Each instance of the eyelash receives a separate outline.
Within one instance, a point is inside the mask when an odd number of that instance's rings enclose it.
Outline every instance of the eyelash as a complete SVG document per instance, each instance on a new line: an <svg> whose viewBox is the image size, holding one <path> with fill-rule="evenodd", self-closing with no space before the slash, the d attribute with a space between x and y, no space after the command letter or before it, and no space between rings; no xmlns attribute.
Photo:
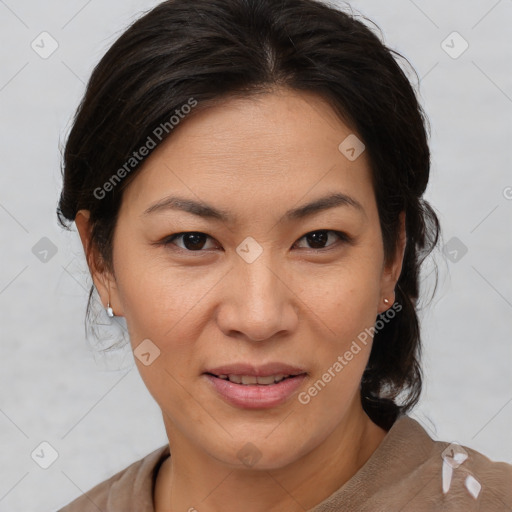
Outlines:
<svg viewBox="0 0 512 512"><path fill-rule="evenodd" d="M176 246L177 245L172 243L177 239L189 234L202 235L206 236L208 238L213 240L214 239L205 233L192 231L193 232L183 232L174 234L166 237L156 244L166 247L174 244L178 250L190 253L196 253L205 252L209 249L204 250L200 249L195 251ZM299 241L305 238L309 235L317 233L333 233L338 236L342 244L348 243L352 243L352 238L345 233L340 231L323 229L325 230L316 230L307 233L297 240ZM332 244L324 248L318 249L304 249L318 253L327 251L338 244Z"/></svg>

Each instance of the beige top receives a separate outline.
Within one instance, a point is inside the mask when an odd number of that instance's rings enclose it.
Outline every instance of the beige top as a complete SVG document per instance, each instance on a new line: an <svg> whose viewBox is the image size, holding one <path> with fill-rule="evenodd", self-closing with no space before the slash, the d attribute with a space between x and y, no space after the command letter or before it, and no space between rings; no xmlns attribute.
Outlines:
<svg viewBox="0 0 512 512"><path fill-rule="evenodd" d="M309 512L425 512L437 511L450 512L512 512L512 465L501 462L494 462L478 452L469 448L438 441L433 441L417 421L407 416L402 416L396 421L374 453L352 478ZM64 512L154 512L153 491L159 466L169 455L169 445L156 450L95 487L59 511Z"/></svg>

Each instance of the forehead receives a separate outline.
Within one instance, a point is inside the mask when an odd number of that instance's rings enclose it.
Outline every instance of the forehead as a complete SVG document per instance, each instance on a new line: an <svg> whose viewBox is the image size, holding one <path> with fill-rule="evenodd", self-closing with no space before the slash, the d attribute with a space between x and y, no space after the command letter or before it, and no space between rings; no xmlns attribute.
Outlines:
<svg viewBox="0 0 512 512"><path fill-rule="evenodd" d="M313 94L286 90L277 91L243 98L231 98L197 112L182 121L168 138L151 154L125 192L125 202L135 206L141 213L159 199L178 192L192 199L213 202L227 210L241 209L250 215L251 204L258 213L282 203L290 205L333 191L349 194L364 205L373 199L369 163L365 152L352 161L340 149L340 144L357 136L337 115L323 99Z"/></svg>

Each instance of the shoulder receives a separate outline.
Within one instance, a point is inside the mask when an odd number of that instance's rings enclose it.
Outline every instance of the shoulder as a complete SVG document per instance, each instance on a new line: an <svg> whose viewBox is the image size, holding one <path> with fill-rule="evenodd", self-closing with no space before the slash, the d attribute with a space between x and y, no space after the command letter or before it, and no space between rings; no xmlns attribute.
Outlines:
<svg viewBox="0 0 512 512"><path fill-rule="evenodd" d="M99 510L106 512L121 510L132 510L132 506L139 512L153 511L153 495L154 473L161 463L169 454L169 446L165 445L157 449L106 480L98 484L58 511L59 512L95 512Z"/></svg>
<svg viewBox="0 0 512 512"><path fill-rule="evenodd" d="M331 512L342 510L365 512L397 511L404 512L474 512L478 511L495 512L512 512L512 465L501 462L494 462L473 449L453 443L433 440L420 423L411 417L405 415L398 418L374 452L358 472L337 491L315 507L311 512Z"/></svg>
<svg viewBox="0 0 512 512"><path fill-rule="evenodd" d="M512 465L504 462L493 461L481 453L471 448L452 443L440 442L434 443L443 449L441 466L443 494L451 495L462 503L468 503L477 510L504 511L508 512L512 511Z"/></svg>
<svg viewBox="0 0 512 512"><path fill-rule="evenodd" d="M419 490L405 510L428 510L459 511L487 510L494 512L510 512L512 508L512 465L504 462L495 462L476 450L456 443L433 440L419 422L408 416L403 416L392 430L392 439L402 450L401 458L413 460L413 466L405 478ZM428 508L429 503L432 508Z"/></svg>

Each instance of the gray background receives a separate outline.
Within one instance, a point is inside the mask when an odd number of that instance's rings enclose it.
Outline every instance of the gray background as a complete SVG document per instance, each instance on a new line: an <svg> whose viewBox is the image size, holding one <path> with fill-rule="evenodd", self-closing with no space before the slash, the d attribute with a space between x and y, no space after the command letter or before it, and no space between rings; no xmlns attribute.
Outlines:
<svg viewBox="0 0 512 512"><path fill-rule="evenodd" d="M167 442L159 409L141 382L130 353L120 353L107 362L90 349L84 334L84 317L89 280L77 232L65 233L56 223L55 210L60 189L60 149L92 68L129 22L158 2L128 0L0 1L0 62L1 154L0 193L1 256L0 273L0 450L0 511L50 511L64 505L99 482ZM435 254L440 273L439 287L432 303L422 309L426 382L421 404L413 414L435 439L459 442L483 452L491 459L512 462L512 345L510 336L512 305L511 253L512 243L512 182L510 145L512 140L512 51L511 46L512 0L430 0L368 0L349 3L381 26L386 44L406 55L419 74L421 100L432 122L433 175L426 195L440 216L448 249ZM45 60L30 47L33 40L42 47L40 32L47 31L58 43L58 49ZM37 448L46 440L59 455L49 469L43 469L31 458L31 452L43 453L38 462L49 461L50 450ZM424 290L432 288L432 259L428 260L424 275ZM459 53L464 42L451 35L456 30L470 46L459 58L453 58L444 50ZM49 245L48 238L57 254L39 252ZM122 361L123 370L112 369Z"/></svg>

